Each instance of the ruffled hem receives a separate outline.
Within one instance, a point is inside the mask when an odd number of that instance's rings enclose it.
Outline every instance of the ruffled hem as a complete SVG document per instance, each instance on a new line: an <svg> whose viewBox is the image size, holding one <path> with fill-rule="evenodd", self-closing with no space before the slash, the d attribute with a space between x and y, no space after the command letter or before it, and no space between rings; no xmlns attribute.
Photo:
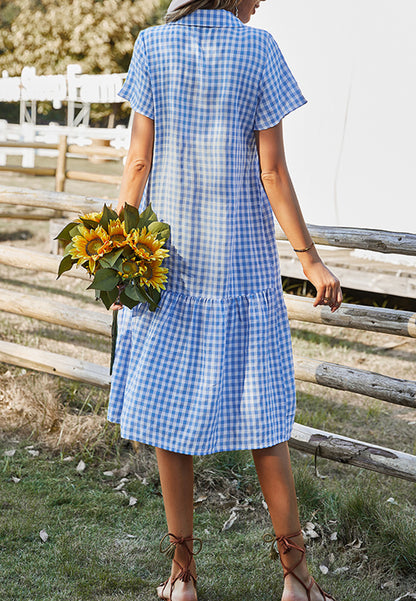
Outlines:
<svg viewBox="0 0 416 601"><path fill-rule="evenodd" d="M110 423L114 423L120 425L120 436L124 439L142 443L148 445L183 454L195 455L200 456L223 452L242 450L248 450L266 448L274 446L280 443L289 441L291 437L291 427L290 434L282 435L274 439L267 440L261 439L257 442L254 439L251 443L247 442L248 446L222 445L223 446L209 449L205 447L192 447L188 448L181 444L167 444L158 442L156 443L152 437L136 439L138 438L129 438L130 434L129 430L125 431L122 424L118 420L106 418Z"/></svg>
<svg viewBox="0 0 416 601"><path fill-rule="evenodd" d="M290 330L281 288L277 287L237 296L217 298L195 297L171 290L164 291L158 309L152 314L145 305L139 305L132 310L124 309L120 312L119 328L107 419L120 424L122 437L182 453L203 455L228 450L262 448L288 439L293 425L296 399Z"/></svg>

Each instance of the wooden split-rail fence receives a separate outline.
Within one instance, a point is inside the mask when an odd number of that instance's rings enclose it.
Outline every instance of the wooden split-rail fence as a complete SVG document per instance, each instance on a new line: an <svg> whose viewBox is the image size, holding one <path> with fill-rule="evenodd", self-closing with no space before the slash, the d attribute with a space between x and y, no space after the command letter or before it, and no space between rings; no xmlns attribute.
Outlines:
<svg viewBox="0 0 416 601"><path fill-rule="evenodd" d="M74 154L85 158L104 159L122 159L127 155L127 150L123 149L118 149L103 145L99 145L100 142L104 143L104 140L96 140L88 146L81 146L74 144L68 144L68 137L65 135L61 135L57 144L52 143L9 141L0 141L0 148L36 149L41 150L57 150L57 158L56 167L27 167L15 165L8 165L0 166L0 172L15 172L29 175L48 176L55 177L55 191L63 193L65 186L66 179L73 180L103 183L119 185L121 182L121 176L90 172L86 171L67 170L67 158L68 154Z"/></svg>
<svg viewBox="0 0 416 601"><path fill-rule="evenodd" d="M314 455L416 482L416 456L411 454L295 423L289 443L291 447ZM416 410L416 381L406 380L330 362L295 356L295 376L298 381L317 383L322 386L359 394ZM416 313L405 311L343 303L334 314L326 306L312 307L313 299L284 294L290 320L294 320L416 338ZM72 329L107 337L111 337L111 314L92 310L81 310L37 296L14 292L10 303L10 290L0 289L1 310ZM107 389L110 384L109 370L103 366L62 355L5 341L0 341L0 362L53 374ZM412 234L353 228L321 227L310 225L309 230L316 243L340 247L374 249L384 252L416 256L416 235ZM103 200L60 193L0 186L0 204L35 207L73 214L78 212L101 210ZM61 256L0 244L0 264L56 274ZM86 273L75 270L63 274L62 278L74 278L89 279Z"/></svg>

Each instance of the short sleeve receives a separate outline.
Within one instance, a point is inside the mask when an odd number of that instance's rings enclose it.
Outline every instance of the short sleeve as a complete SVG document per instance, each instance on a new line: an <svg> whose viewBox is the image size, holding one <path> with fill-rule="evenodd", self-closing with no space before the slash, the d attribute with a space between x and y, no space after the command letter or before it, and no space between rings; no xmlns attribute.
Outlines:
<svg viewBox="0 0 416 601"><path fill-rule="evenodd" d="M254 123L254 130L266 129L274 126L279 123L282 118L290 112L306 103L307 102L286 62L274 37L270 34L267 59L263 69L258 94L258 99Z"/></svg>
<svg viewBox="0 0 416 601"><path fill-rule="evenodd" d="M147 58L142 33L141 31L136 40L132 57L126 79L118 95L129 101L133 110L153 119L154 117L153 96L150 79Z"/></svg>

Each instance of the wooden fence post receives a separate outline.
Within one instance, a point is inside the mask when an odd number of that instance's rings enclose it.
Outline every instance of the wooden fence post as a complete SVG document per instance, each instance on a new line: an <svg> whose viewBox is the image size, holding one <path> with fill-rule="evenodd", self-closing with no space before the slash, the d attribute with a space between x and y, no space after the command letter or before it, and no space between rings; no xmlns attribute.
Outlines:
<svg viewBox="0 0 416 601"><path fill-rule="evenodd" d="M58 152L57 165L56 169L55 186L55 191L60 192L64 191L66 175L66 163L68 143L67 142L67 136L62 135L59 137Z"/></svg>

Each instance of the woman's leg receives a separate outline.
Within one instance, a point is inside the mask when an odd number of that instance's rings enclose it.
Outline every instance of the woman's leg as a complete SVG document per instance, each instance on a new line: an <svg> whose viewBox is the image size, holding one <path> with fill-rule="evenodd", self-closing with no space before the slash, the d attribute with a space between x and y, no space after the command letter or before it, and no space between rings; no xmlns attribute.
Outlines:
<svg viewBox="0 0 416 601"><path fill-rule="evenodd" d="M301 530L299 518L296 494L287 441L274 446L261 449L253 449L252 453L261 488L269 510L276 536L289 535ZM291 574L285 578L285 586L282 601L302 601L307 599L306 591L298 581ZM304 556L302 563L296 568L295 573L306 585L310 585L311 579ZM282 557L285 564L289 568L295 565L302 556L301 552L291 548L290 553L285 553ZM311 601L325 601L316 584L311 587ZM303 537L300 535L289 540L304 549ZM324 597L326 601L330 597Z"/></svg>
<svg viewBox="0 0 416 601"><path fill-rule="evenodd" d="M156 453L167 522L168 531L178 537L192 536L193 532L193 456L173 452L162 449L156 448ZM176 579L172 595L173 601L194 601L196 597L192 579L186 583ZM176 545L174 559L182 566L186 566L189 558L183 543ZM172 561L171 578L175 577L179 573L180 569L178 565ZM170 583L163 589L163 594L167 599L170 592ZM189 570L196 577L195 563L193 559ZM186 542L191 552L193 549L192 540ZM157 590L161 593L161 588Z"/></svg>

